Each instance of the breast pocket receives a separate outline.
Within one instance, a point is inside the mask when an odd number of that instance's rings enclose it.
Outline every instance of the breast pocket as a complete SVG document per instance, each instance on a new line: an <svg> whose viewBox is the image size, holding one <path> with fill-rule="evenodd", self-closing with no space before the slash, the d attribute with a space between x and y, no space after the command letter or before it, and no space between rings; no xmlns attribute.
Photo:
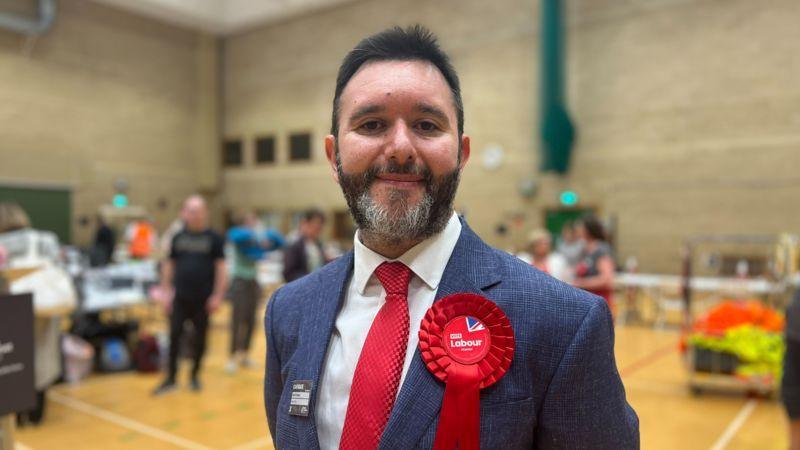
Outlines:
<svg viewBox="0 0 800 450"><path fill-rule="evenodd" d="M529 449L533 447L533 432L536 420L535 407L533 397L507 402L487 402L481 404L480 449L485 450L502 449L506 450L515 449Z"/></svg>

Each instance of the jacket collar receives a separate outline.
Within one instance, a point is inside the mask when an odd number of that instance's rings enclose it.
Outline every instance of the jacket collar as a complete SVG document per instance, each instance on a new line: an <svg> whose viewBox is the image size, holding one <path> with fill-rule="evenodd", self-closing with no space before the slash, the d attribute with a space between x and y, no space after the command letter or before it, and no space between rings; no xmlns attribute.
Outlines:
<svg viewBox="0 0 800 450"><path fill-rule="evenodd" d="M311 405L315 405L322 368L337 314L340 308L347 289L347 284L353 268L353 253L352 251L331 262L320 270L320 289L316 290L318 295L305 312L313 317L307 322L308 326L303 328L300 332L298 350L307 356L307 364L302 364L297 367L297 379L312 380L312 392ZM311 408L311 414L306 419L298 422L298 428L299 448L319 450L319 443L316 427L315 408Z"/></svg>

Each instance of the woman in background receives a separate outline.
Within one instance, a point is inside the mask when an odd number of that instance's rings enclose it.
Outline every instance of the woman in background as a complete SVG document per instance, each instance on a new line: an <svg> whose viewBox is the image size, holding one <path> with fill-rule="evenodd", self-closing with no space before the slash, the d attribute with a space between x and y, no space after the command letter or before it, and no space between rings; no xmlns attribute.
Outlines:
<svg viewBox="0 0 800 450"><path fill-rule="evenodd" d="M564 256L570 268L574 268L580 260L582 255L584 242L579 239L576 233L574 222L565 222L562 227L559 238L557 239L556 246L556 252Z"/></svg>
<svg viewBox="0 0 800 450"><path fill-rule="evenodd" d="M576 231L578 236L584 243L582 256L575 268L575 277L573 285L604 298L613 313L613 302L612 295L615 269L610 247L606 240L605 231L599 220L593 217L587 217L580 220L576 225Z"/></svg>
<svg viewBox="0 0 800 450"><path fill-rule="evenodd" d="M7 266L12 267L35 267L39 270L10 284L12 294L19 290L33 293L35 317L34 324L34 367L36 398L36 405L33 410L18 414L18 420L21 425L28 423L37 424L43 419L45 408L45 392L61 375L61 352L60 347L61 325L61 317L67 314L75 305L76 295L70 281L65 289L60 289L61 284L51 286L48 290L52 291L58 285L62 295L55 299L38 294L36 286L42 283L30 281L29 277L35 277L37 273L49 272L51 281L55 275L63 279L68 279L67 274L57 266L59 254L57 237L51 232L32 229L28 215L20 206L14 203L0 202L0 240L8 251Z"/></svg>
<svg viewBox="0 0 800 450"><path fill-rule="evenodd" d="M547 230L541 229L535 229L530 232L528 238L528 246L531 253L531 259L530 264L536 268L560 280L565 281L569 280L571 276L566 258L558 252L552 252L552 239L550 234Z"/></svg>

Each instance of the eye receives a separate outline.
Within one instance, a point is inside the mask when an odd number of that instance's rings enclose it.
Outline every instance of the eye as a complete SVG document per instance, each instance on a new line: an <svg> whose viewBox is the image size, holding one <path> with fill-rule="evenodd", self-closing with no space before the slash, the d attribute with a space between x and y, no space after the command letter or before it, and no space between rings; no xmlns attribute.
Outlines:
<svg viewBox="0 0 800 450"><path fill-rule="evenodd" d="M433 122L429 121L422 121L417 124L417 126L421 131L428 132L432 132L438 130L438 126Z"/></svg>
<svg viewBox="0 0 800 450"><path fill-rule="evenodd" d="M379 131L383 128L383 124L379 121L375 120L372 120L365 122L359 126L359 128L365 131L370 132L374 132Z"/></svg>

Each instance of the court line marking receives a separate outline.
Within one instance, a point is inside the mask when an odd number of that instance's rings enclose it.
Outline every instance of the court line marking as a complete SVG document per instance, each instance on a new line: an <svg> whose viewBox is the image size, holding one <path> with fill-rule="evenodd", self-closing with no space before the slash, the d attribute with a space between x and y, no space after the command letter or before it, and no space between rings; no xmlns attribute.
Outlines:
<svg viewBox="0 0 800 450"><path fill-rule="evenodd" d="M32 448L18 441L15 441L14 444L14 450L33 450Z"/></svg>
<svg viewBox="0 0 800 450"><path fill-rule="evenodd" d="M136 380L151 376L154 381L161 377L161 373L144 374L129 372L99 375L97 374L92 374L76 383L66 383L53 387L61 392L81 391L85 386L100 386L110 384L123 384L127 383L131 380Z"/></svg>
<svg viewBox="0 0 800 450"><path fill-rule="evenodd" d="M724 450L740 429L748 419L758 405L758 401L754 399L750 399L742 408L737 415L728 426L723 433L717 440L711 448L711 450Z"/></svg>
<svg viewBox="0 0 800 450"><path fill-rule="evenodd" d="M135 431L153 438L171 443L182 448L196 450L211 450L210 448L189 440L172 434L159 429L125 417L81 401L51 391L47 396L54 401L62 405L131 430Z"/></svg>
<svg viewBox="0 0 800 450"><path fill-rule="evenodd" d="M677 345L673 343L653 351L622 368L619 372L621 378L628 376L654 363L660 359L676 351L677 349Z"/></svg>
<svg viewBox="0 0 800 450"><path fill-rule="evenodd" d="M228 450L251 450L263 448L267 447L268 445L272 443L272 439L265 437L246 443L231 448Z"/></svg>

